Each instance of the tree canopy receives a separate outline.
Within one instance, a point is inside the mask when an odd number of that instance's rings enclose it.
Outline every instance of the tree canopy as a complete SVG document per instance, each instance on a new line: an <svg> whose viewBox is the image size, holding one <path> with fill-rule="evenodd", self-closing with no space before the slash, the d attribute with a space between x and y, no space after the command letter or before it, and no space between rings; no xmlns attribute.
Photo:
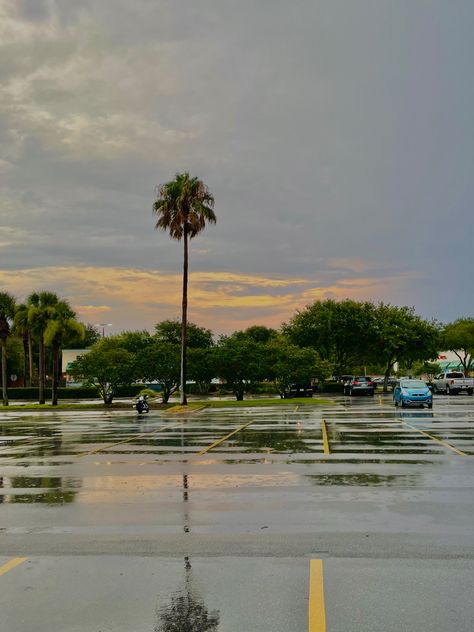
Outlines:
<svg viewBox="0 0 474 632"><path fill-rule="evenodd" d="M465 373L469 373L472 369L474 365L474 318L461 318L447 325L446 325L442 333L442 338L443 344L447 350L453 351L459 359Z"/></svg>

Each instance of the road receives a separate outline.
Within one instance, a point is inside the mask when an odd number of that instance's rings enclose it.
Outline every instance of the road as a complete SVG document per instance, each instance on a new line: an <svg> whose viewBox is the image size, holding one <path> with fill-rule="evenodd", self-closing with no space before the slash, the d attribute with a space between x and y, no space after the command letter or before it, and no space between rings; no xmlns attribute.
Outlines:
<svg viewBox="0 0 474 632"><path fill-rule="evenodd" d="M232 409L206 409L191 413L153 412L141 419L129 412L3 413L0 419L0 599L2 628L9 632L213 632L375 632L388 631L471 632L474 628L473 582L474 578L474 398L436 396L433 410L396 410L387 396L350 398L337 396L327 405Z"/></svg>

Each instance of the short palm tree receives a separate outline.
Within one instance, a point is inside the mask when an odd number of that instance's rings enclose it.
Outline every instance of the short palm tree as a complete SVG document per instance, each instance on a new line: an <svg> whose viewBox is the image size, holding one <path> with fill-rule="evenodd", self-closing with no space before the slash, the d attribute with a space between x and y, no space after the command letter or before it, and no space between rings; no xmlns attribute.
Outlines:
<svg viewBox="0 0 474 632"><path fill-rule="evenodd" d="M28 310L28 322L32 332L38 341L39 349L39 364L38 368L39 378L39 404L45 404L45 380L46 376L45 365L45 354L44 333L49 322L54 318L55 312L55 307L59 302L59 298L55 293L44 291L38 293L34 293L29 296L27 300Z"/></svg>
<svg viewBox="0 0 474 632"><path fill-rule="evenodd" d="M15 312L15 298L7 292L0 292L0 334L1 356L2 388L2 397L4 406L8 406L7 381L7 354L6 347L7 339L11 332L11 325Z"/></svg>
<svg viewBox="0 0 474 632"><path fill-rule="evenodd" d="M56 406L58 402L59 366L59 354L64 341L68 338L84 339L84 326L76 320L76 315L69 305L67 301L61 299L54 307L54 314L44 330L44 340L45 344L52 347L53 355L52 380L52 405Z"/></svg>
<svg viewBox="0 0 474 632"><path fill-rule="evenodd" d="M213 210L214 204L214 198L202 181L185 173L176 174L175 179L159 186L157 190L157 197L152 208L157 217L156 228L169 232L170 236L178 241L183 240L184 248L183 277L181 331L181 362L180 385L180 404L186 404L186 359L187 337L187 299L188 277L188 241L204 230L206 222L215 223L216 217Z"/></svg>

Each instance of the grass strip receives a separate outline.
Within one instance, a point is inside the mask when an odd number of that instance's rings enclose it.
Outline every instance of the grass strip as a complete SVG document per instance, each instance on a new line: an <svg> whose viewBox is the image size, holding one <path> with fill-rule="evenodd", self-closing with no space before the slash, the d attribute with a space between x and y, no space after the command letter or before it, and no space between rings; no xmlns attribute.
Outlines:
<svg viewBox="0 0 474 632"><path fill-rule="evenodd" d="M331 400L320 398L300 398L288 399L266 398L264 399L249 399L240 401L234 400L202 400L190 402L185 406L173 403L163 404L150 402L150 410L166 410L174 414L184 412L194 412L206 408L266 407L275 406L303 406L331 405L335 403ZM56 406L49 404L35 404L31 403L19 405L12 404L8 406L0 406L0 412L39 411L46 411L50 412L54 411L89 410L105 411L116 410L132 410L132 400L129 402L114 402L110 405L105 406L102 402L80 403L61 403Z"/></svg>
<svg viewBox="0 0 474 632"><path fill-rule="evenodd" d="M184 412L193 413L197 412L206 408L206 403L200 402L193 402L186 405L171 405L171 407L167 409L167 412L171 414L176 414Z"/></svg>

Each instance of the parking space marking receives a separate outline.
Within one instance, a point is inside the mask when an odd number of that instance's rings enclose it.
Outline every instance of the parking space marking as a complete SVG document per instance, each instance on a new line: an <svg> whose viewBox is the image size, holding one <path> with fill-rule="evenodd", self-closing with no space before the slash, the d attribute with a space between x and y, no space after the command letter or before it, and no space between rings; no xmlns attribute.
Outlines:
<svg viewBox="0 0 474 632"><path fill-rule="evenodd" d="M128 443L137 439L147 437L159 432L182 425L185 422L181 421L174 424L162 426L155 430L150 432L145 433L141 433L133 436L125 440L112 444L107 444L101 447L94 450L76 455L78 459L79 458L85 456L93 455L98 453L123 444Z"/></svg>
<svg viewBox="0 0 474 632"><path fill-rule="evenodd" d="M26 557L19 557L13 559L6 563L2 566L0 566L0 576L3 575L16 567L21 564L25 562L28 558Z"/></svg>
<svg viewBox="0 0 474 632"><path fill-rule="evenodd" d="M326 622L324 596L323 569L323 562L319 559L314 559L310 561L310 576L309 595L308 618L308 632L326 632Z"/></svg>
<svg viewBox="0 0 474 632"><path fill-rule="evenodd" d="M408 423L402 419L400 419L400 422L412 430L417 432L444 446L461 456L469 456L469 454L460 450L447 442L427 432L417 428Z"/></svg>
<svg viewBox="0 0 474 632"><path fill-rule="evenodd" d="M256 421L255 419L250 421L234 430L230 433L215 442L209 446L198 452L198 457L206 453L223 442L247 427Z"/></svg>
<svg viewBox="0 0 474 632"><path fill-rule="evenodd" d="M330 449L328 437L326 421L324 420L325 419L321 420L322 433L323 441L323 446L324 454L331 454Z"/></svg>

